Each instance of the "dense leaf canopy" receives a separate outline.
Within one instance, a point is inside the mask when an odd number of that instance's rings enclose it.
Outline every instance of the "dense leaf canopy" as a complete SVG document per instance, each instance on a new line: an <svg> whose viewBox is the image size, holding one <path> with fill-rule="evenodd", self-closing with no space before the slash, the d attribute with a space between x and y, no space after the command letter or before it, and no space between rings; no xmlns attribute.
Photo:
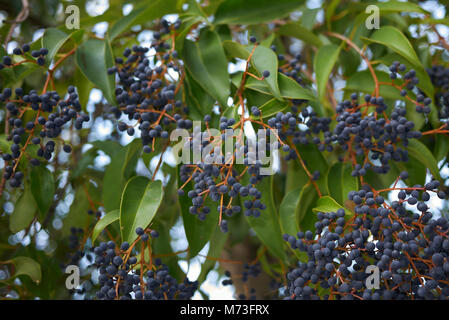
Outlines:
<svg viewBox="0 0 449 320"><path fill-rule="evenodd" d="M22 299L173 299L210 298L217 295L204 286L217 272L221 278L215 290L225 292L230 284L235 298L310 299L445 299L449 298L449 224L447 220L449 129L449 21L446 1L375 2L369 1L232 0L58 1L1 1L0 14L5 20L0 27L0 149L1 159L0 202L0 298ZM81 276L78 288L66 288L66 266L79 266ZM380 288L367 288L365 271L370 264L380 270ZM198 270L195 276L188 272L188 265Z"/></svg>

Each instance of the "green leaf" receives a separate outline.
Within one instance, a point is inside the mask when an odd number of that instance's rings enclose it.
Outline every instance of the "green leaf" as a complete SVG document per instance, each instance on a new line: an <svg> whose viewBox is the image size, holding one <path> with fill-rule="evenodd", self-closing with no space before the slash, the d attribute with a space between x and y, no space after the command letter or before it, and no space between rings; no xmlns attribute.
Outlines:
<svg viewBox="0 0 449 320"><path fill-rule="evenodd" d="M246 60L249 58L250 52L242 45L236 42L228 40L224 40L226 41L223 41L223 47L226 52L228 56L241 59Z"/></svg>
<svg viewBox="0 0 449 320"><path fill-rule="evenodd" d="M321 47L315 56L314 61L314 68L316 76L317 90L320 101L322 101L326 92L326 86L331 72L337 60L341 47L333 44L329 44Z"/></svg>
<svg viewBox="0 0 449 320"><path fill-rule="evenodd" d="M10 147L11 149L12 142L11 140L7 140L7 136L4 134L0 134L0 149L3 153L7 153L11 151Z"/></svg>
<svg viewBox="0 0 449 320"><path fill-rule="evenodd" d="M422 143L415 139L411 139L407 148L409 154L415 158L424 165L424 167L428 168L432 174L436 179L441 179L438 165L437 161L433 155L427 147Z"/></svg>
<svg viewBox="0 0 449 320"><path fill-rule="evenodd" d="M302 190L302 186L291 191L285 195L282 201L279 209L280 221L281 228L283 233L286 233L290 235L296 235L299 229L297 210L300 199L300 195Z"/></svg>
<svg viewBox="0 0 449 320"><path fill-rule="evenodd" d="M346 86L344 90L347 92L357 92L372 93L375 87L373 78L369 70L365 70L354 73L347 81ZM400 95L400 91L390 85L380 85L379 90L380 96L386 99L403 99ZM379 82L391 83L391 80L389 76L386 72L375 70L376 76Z"/></svg>
<svg viewBox="0 0 449 320"><path fill-rule="evenodd" d="M45 58L46 58L46 64L49 65L59 50L62 46L70 37L67 33L55 28L49 28L45 30L45 31L41 39L42 43L42 47L49 49L48 53Z"/></svg>
<svg viewBox="0 0 449 320"><path fill-rule="evenodd" d="M230 93L230 83L227 68L227 60L219 37L215 32L208 30L203 30L198 41L194 42L189 40L185 40L183 50L183 57L187 68L192 76L204 90L218 101L221 106L227 106L227 99Z"/></svg>
<svg viewBox="0 0 449 320"><path fill-rule="evenodd" d="M410 63L411 63L416 70L417 71L425 71L411 44L405 35L401 31L396 28L392 26L385 26L374 32L370 38L366 38L362 37L362 39L369 43L376 43L381 44L389 48L406 59ZM425 93L430 96L433 96L433 88L429 88L425 87ZM424 78L419 80L422 81L429 82L428 76L423 72Z"/></svg>
<svg viewBox="0 0 449 320"><path fill-rule="evenodd" d="M305 7L301 8L302 14L302 16L300 20L301 24L301 25L310 30L312 30L317 21L317 17L318 13L322 10L321 8L317 8L311 9L306 6Z"/></svg>
<svg viewBox="0 0 449 320"><path fill-rule="evenodd" d="M301 87L296 81L291 78L284 75L285 74L278 73L278 83L281 95L283 98L292 99L300 99L312 101L316 100L315 95L308 89ZM268 86L262 81L250 77L246 79L245 87L259 92L267 94L271 94ZM233 76L233 81L238 87L242 77L242 73Z"/></svg>
<svg viewBox="0 0 449 320"><path fill-rule="evenodd" d="M302 145L298 147L298 151L305 164L306 167L312 175L316 171L320 171L320 177L315 182L323 195L325 194L327 190L325 178L325 174L328 170L328 164L326 160L323 155L323 153L318 150L317 146L312 144ZM298 162L298 158L292 161ZM301 166L301 170L305 170L302 168Z"/></svg>
<svg viewBox="0 0 449 320"><path fill-rule="evenodd" d="M174 253L170 243L171 239L170 234L170 228L164 223L158 223L155 227L154 223L151 227L159 232L159 236L151 240L152 250L153 254L157 255L161 255L161 259L164 264L168 266L171 275L180 282L184 280L185 274L179 266L179 256Z"/></svg>
<svg viewBox="0 0 449 320"><path fill-rule="evenodd" d="M342 198L343 200L341 204L344 206L346 205L346 200L350 191L358 191L359 189L359 181L357 177L353 177L351 174L353 169L352 165L346 163L346 164L343 165L341 174L342 194Z"/></svg>
<svg viewBox="0 0 449 320"><path fill-rule="evenodd" d="M306 173L303 169L298 161L289 161L287 167L286 184L285 189L285 193L287 193L299 187L303 187L305 185L309 182L309 179Z"/></svg>
<svg viewBox="0 0 449 320"><path fill-rule="evenodd" d="M320 198L319 198L317 202L317 206L313 209L313 211L318 212L328 213L329 212L336 212L338 209L343 208L348 216L354 215L353 214L353 213L336 202L332 197L328 196L324 196Z"/></svg>
<svg viewBox="0 0 449 320"><path fill-rule="evenodd" d="M176 35L175 46L178 52L182 52L183 47L185 38L189 33L194 25L196 24L204 21L204 18L200 16L194 16L187 14L185 15L180 15L179 17L182 21L181 25L178 30Z"/></svg>
<svg viewBox="0 0 449 320"><path fill-rule="evenodd" d="M405 182L409 185L424 185L425 183L427 172L426 167L417 159L414 156L410 155L409 159L406 163L402 162L394 162L392 168L398 170L390 170L389 175L391 171L396 173L393 180L395 181L399 175L401 171L408 171L408 177Z"/></svg>
<svg viewBox="0 0 449 320"><path fill-rule="evenodd" d="M333 197L339 204L344 205L347 198L348 193L351 191L356 191L359 189L358 185L358 181L357 177L352 177L351 173L353 169L351 165L344 163L338 162L329 168L327 175L327 188L329 195Z"/></svg>
<svg viewBox="0 0 449 320"><path fill-rule="evenodd" d="M291 78L279 73L279 79L278 77L280 92L281 90L281 94L284 98L293 99L302 99L312 101L316 101L316 96L308 89L304 88Z"/></svg>
<svg viewBox="0 0 449 320"><path fill-rule="evenodd" d="M134 25L135 25L158 18L170 13L174 13L178 11L177 0L153 0L151 1L146 1L132 11L127 15L120 19L110 28L109 35L111 40L115 39L119 35L123 32L129 29Z"/></svg>
<svg viewBox="0 0 449 320"><path fill-rule="evenodd" d="M16 233L30 226L31 222L32 222L35 215L37 209L36 204L30 189L26 183L24 192L15 204L14 210L9 219L9 227L12 233Z"/></svg>
<svg viewBox="0 0 449 320"><path fill-rule="evenodd" d="M213 258L219 258L228 238L229 233L223 233L217 226L210 240L209 244L209 248L207 256ZM213 259L207 259L202 265L200 274L197 280L200 284L205 280L208 274L214 267L217 261Z"/></svg>
<svg viewBox="0 0 449 320"><path fill-rule="evenodd" d="M270 72L270 76L261 81L267 84L270 91L276 99L283 100L279 89L278 80L277 73L278 75L278 60L276 54L270 49L262 46L258 46L254 51L251 60L253 66L259 73L261 77L262 73L266 70ZM248 45L247 50L251 52L253 47Z"/></svg>
<svg viewBox="0 0 449 320"><path fill-rule="evenodd" d="M137 176L130 179L126 185L121 198L120 213L120 226L122 238L122 241L127 241L132 244L138 237L135 232L136 228L140 227L144 229L148 227L155 215L161 203L163 194L163 190L161 181L152 181L145 177L141 176Z"/></svg>
<svg viewBox="0 0 449 320"><path fill-rule="evenodd" d="M279 28L278 32L280 35L292 37L296 38L314 46L318 48L322 46L323 44L319 37L317 36L311 31L298 23L286 23Z"/></svg>
<svg viewBox="0 0 449 320"><path fill-rule="evenodd" d="M278 258L284 261L286 258L284 244L279 220L279 216L275 206L273 195L273 176L268 176L258 183L257 188L262 192L261 202L266 205L266 209L261 211L260 217L245 217L259 239L267 248L269 252ZM245 183L249 178L245 176L242 184L246 185Z"/></svg>
<svg viewBox="0 0 449 320"><path fill-rule="evenodd" d="M36 202L38 208L42 216L46 215L53 201L54 194L55 190L55 185L53 175L46 167L42 166L38 166L32 168L31 175L31 192Z"/></svg>
<svg viewBox="0 0 449 320"><path fill-rule="evenodd" d="M93 165L94 160L97 156L98 152L97 148L94 147L86 151L86 152L81 155L81 159L76 163L76 165L71 172L71 176L75 179L82 175L85 172L89 165Z"/></svg>
<svg viewBox="0 0 449 320"><path fill-rule="evenodd" d="M92 237L92 242L94 243L96 239L105 228L109 225L118 220L119 220L120 214L120 210L116 209L108 213L99 220L95 226L93 230Z"/></svg>
<svg viewBox="0 0 449 320"><path fill-rule="evenodd" d="M338 162L330 166L326 176L327 184L326 182L327 188L327 190L330 196L332 196L338 203L342 204L344 199L343 197L341 176L342 172L343 164L340 162Z"/></svg>
<svg viewBox="0 0 449 320"><path fill-rule="evenodd" d="M14 277L16 277L20 275L25 275L29 276L32 280L38 284L41 280L42 275L41 270L41 265L31 258L24 256L20 256L12 259L11 261L14 265Z"/></svg>
<svg viewBox="0 0 449 320"><path fill-rule="evenodd" d="M265 118L270 117L284 110L288 107L288 103L283 101L280 101L274 98L264 104L259 108L262 114L262 118ZM252 116L253 118L258 119L259 117Z"/></svg>
<svg viewBox="0 0 449 320"><path fill-rule="evenodd" d="M115 89L114 76L107 73L107 70L114 65L112 49L108 37L105 40L89 39L78 47L76 51L76 62L78 67L86 77L90 81L98 87L103 93L103 94L110 104L115 104Z"/></svg>
<svg viewBox="0 0 449 320"><path fill-rule="evenodd" d="M413 12L427 14L429 13L417 4L410 2L389 1L385 2L380 2L376 1L371 3L372 4L376 5L379 9L380 13L394 13ZM368 3L365 5L368 6Z"/></svg>
<svg viewBox="0 0 449 320"><path fill-rule="evenodd" d="M246 25L267 22L287 16L292 11L299 7L305 1L291 0L279 0L275 1L267 0L247 0L243 1L237 0L224 0L219 6L215 14L214 24L242 24Z"/></svg>
<svg viewBox="0 0 449 320"><path fill-rule="evenodd" d="M189 115L193 121L194 120L202 121L205 114L210 114L214 104L215 104L215 99L208 94L203 89L192 77L187 70L184 82L184 86L186 97L186 101L189 106Z"/></svg>
<svg viewBox="0 0 449 320"><path fill-rule="evenodd" d="M106 153L109 157L113 158L118 151L122 148L123 148L117 141L107 140L103 141L99 140L91 142L93 143L91 144L96 148ZM137 150L137 145L136 148Z"/></svg>
<svg viewBox="0 0 449 320"><path fill-rule="evenodd" d="M332 22L332 17L334 16L336 9L340 3L342 1L340 0L332 0L327 6L325 10L325 14L327 27L330 31L332 28L331 29Z"/></svg>
<svg viewBox="0 0 449 320"><path fill-rule="evenodd" d="M431 81L425 69L421 64L417 65L409 61L403 56L397 53L389 53L379 58L379 62L384 64L387 66L392 65L393 61L397 61L405 65L408 70L413 69L416 71L416 76L419 80L417 87L421 89L425 93L430 96L433 96L434 89ZM434 123L439 124L436 110L434 108L433 103L429 106L433 109L430 115L430 120ZM409 92L410 95L414 93ZM435 117L436 121L432 118Z"/></svg>
<svg viewBox="0 0 449 320"><path fill-rule="evenodd" d="M105 171L103 182L103 200L104 206L107 212L120 208L120 199L125 185L135 168L141 150L140 141L135 140L124 148L122 148L111 158L111 162L108 166Z"/></svg>
<svg viewBox="0 0 449 320"><path fill-rule="evenodd" d="M87 112L87 104L89 100L90 94L91 91L94 87L93 83L88 80L84 75L78 67L75 71L74 80L74 85L76 88L77 93L79 97L80 104L83 110L83 111Z"/></svg>
<svg viewBox="0 0 449 320"><path fill-rule="evenodd" d="M318 196L314 187L310 182L302 187L299 200L298 209L298 214L297 218L300 225L300 229L302 229L304 224L304 220L307 220L308 216L313 214L312 212L313 206L317 202Z"/></svg>
<svg viewBox="0 0 449 320"><path fill-rule="evenodd" d="M436 134L436 139L435 146L433 154L435 155L435 160L439 161L443 160L448 155L449 151L449 139L444 135L438 134L437 136Z"/></svg>
<svg viewBox="0 0 449 320"><path fill-rule="evenodd" d="M76 189L73 202L70 207L70 211L64 219L63 222L63 227L61 231L63 237L68 236L72 227L84 229L90 225L90 223L93 219L93 215L89 215L88 211L90 208L88 194L91 200L98 201L98 191L96 187L91 183L86 183L86 185L79 185Z"/></svg>
<svg viewBox="0 0 449 320"><path fill-rule="evenodd" d="M314 214L313 209L318 199L318 196L314 187L311 182L303 187L300 197L298 209L298 218L300 230L304 232L304 231L309 230L314 232L315 228L314 224L317 220L316 214Z"/></svg>

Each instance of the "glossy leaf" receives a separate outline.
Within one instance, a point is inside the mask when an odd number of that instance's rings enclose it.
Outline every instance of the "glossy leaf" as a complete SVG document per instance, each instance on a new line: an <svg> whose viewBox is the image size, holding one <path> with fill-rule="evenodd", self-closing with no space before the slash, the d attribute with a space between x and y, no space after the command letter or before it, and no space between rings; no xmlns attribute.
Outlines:
<svg viewBox="0 0 449 320"><path fill-rule="evenodd" d="M228 40L224 40L226 41L223 41L223 48L225 49L226 53L228 56L241 59L246 60L249 58L250 52L248 52L247 48L239 43L232 41Z"/></svg>
<svg viewBox="0 0 449 320"><path fill-rule="evenodd" d="M273 98L261 106L259 108L262 114L262 118L266 118L271 117L279 112L283 111L288 107L287 103ZM252 116L253 118L258 119L259 117Z"/></svg>
<svg viewBox="0 0 449 320"><path fill-rule="evenodd" d="M34 198L29 187L25 185L24 193L22 195L15 204L14 210L9 219L9 227L12 233L16 233L28 227L29 227L35 216L37 208Z"/></svg>
<svg viewBox="0 0 449 320"><path fill-rule="evenodd" d="M292 37L299 39L318 48L322 46L323 44L320 38L311 31L298 23L286 23L279 28L278 33L281 35Z"/></svg>
<svg viewBox="0 0 449 320"><path fill-rule="evenodd" d="M190 40L184 41L183 53L183 57L187 68L193 77L209 95L213 97L223 106L227 106L227 98L230 92L230 86L227 68L227 60L219 37L214 31L204 30L201 34L200 38L197 43Z"/></svg>
<svg viewBox="0 0 449 320"><path fill-rule="evenodd" d="M282 18L286 16L292 11L299 7L304 1L292 0L280 0L276 1L264 0L247 0L243 1L235 0L224 0L219 6L215 14L215 18L214 23L219 24L252 24L266 22L279 18Z"/></svg>
<svg viewBox="0 0 449 320"><path fill-rule="evenodd" d="M42 216L46 215L52 203L55 190L55 185L52 173L45 167L41 165L42 166L34 167L31 171L31 193L32 193L37 205L37 207Z"/></svg>
<svg viewBox="0 0 449 320"><path fill-rule="evenodd" d="M338 203L344 206L347 198L348 193L351 191L358 191L359 189L358 178L351 175L353 169L351 165L344 163L338 162L331 166L326 176L327 178L327 188L329 195L333 197Z"/></svg>
<svg viewBox="0 0 449 320"><path fill-rule="evenodd" d="M170 13L174 13L178 11L177 6L177 0L155 0L144 2L128 14L116 22L110 29L109 34L111 40L116 38L119 35L133 26L139 24L143 22L149 21L162 16Z"/></svg>
<svg viewBox="0 0 449 320"><path fill-rule="evenodd" d="M217 261L212 258L219 258L225 245L229 235L229 233L223 233L217 226L210 240L209 244L209 248L207 256L213 259L208 259L202 264L201 269L200 275L199 275L197 280L201 283L205 280L208 274L214 267Z"/></svg>
<svg viewBox="0 0 449 320"><path fill-rule="evenodd" d="M42 276L41 268L40 264L33 259L29 257L25 256L20 256L12 259L11 261L14 266L14 277L21 275L25 275L31 278L35 283L39 284L41 280Z"/></svg>
<svg viewBox="0 0 449 320"><path fill-rule="evenodd" d="M78 66L87 79L97 86L101 90L105 97L111 104L115 104L115 91L114 76L107 73L107 70L114 65L112 50L109 40L107 38L104 40L90 39L79 46L76 51L76 62Z"/></svg>
<svg viewBox="0 0 449 320"><path fill-rule="evenodd" d="M283 98L294 99L300 99L312 101L316 100L316 96L308 89L304 88L291 78L284 75L285 74L278 73L278 84L280 91L280 93ZM262 81L250 77L246 79L245 87L263 93L267 94L271 94L269 87ZM238 86L241 80L241 74L235 77L234 82L239 81L235 84Z"/></svg>
<svg viewBox="0 0 449 320"><path fill-rule="evenodd" d="M384 45L403 57L409 62L419 71L423 71L423 67L412 46L410 42L401 31L396 28L392 26L385 26L374 32L370 38L364 38L365 41L369 43L376 43ZM426 94L433 96L433 88L426 88ZM423 73L424 78L421 81L429 82L427 75Z"/></svg>
<svg viewBox="0 0 449 320"><path fill-rule="evenodd" d="M435 146L433 154L435 155L435 160L439 161L443 160L448 155L449 151L449 139L444 135L436 135L436 139Z"/></svg>
<svg viewBox="0 0 449 320"><path fill-rule="evenodd" d="M48 53L45 58L46 58L46 64L49 65L56 54L62 46L70 37L67 33L55 28L46 29L42 38L42 47L46 48L48 49Z"/></svg>
<svg viewBox="0 0 449 320"><path fill-rule="evenodd" d="M316 207L312 209L315 212L321 212L326 213L331 212L335 212L341 208L343 208L345 211L347 215L353 215L353 213L336 202L332 197L328 196L324 196L320 198L319 198L317 202Z"/></svg>
<svg viewBox="0 0 449 320"><path fill-rule="evenodd" d="M126 147L121 149L111 158L111 162L106 169L103 181L104 188L103 189L103 200L106 211L111 211L120 207L120 201L123 189L127 181L130 177L135 168L141 149L140 141L135 140Z"/></svg>
<svg viewBox="0 0 449 320"><path fill-rule="evenodd" d="M251 59L251 63L258 72L261 77L264 71L270 71L270 76L261 81L266 83L270 91L276 99L282 100L282 97L279 88L277 75L278 71L278 60L276 55L271 49L261 46L257 46L253 53ZM250 46L246 49L250 52L252 51L252 46Z"/></svg>
<svg viewBox="0 0 449 320"><path fill-rule="evenodd" d="M419 161L427 168L428 168L434 177L441 180L438 164L435 158L428 148L422 143L415 139L411 139L407 148L409 152L410 156L414 157Z"/></svg>
<svg viewBox="0 0 449 320"><path fill-rule="evenodd" d="M90 207L89 198L92 202L92 200L98 201L98 191L91 183L87 183L84 185L80 185L76 188L73 201L70 207L70 210L66 216L63 221L63 227L61 231L64 237L69 235L71 227L84 229L89 226L93 219L93 215L88 215L88 210L93 208Z"/></svg>
<svg viewBox="0 0 449 320"><path fill-rule="evenodd" d="M139 226L144 229L148 227L155 215L159 207L162 200L163 194L162 184L161 181L152 181L145 177L141 176L136 176L129 180L126 185L121 198L120 211L120 225L122 240L131 243L138 237L135 231Z"/></svg>
<svg viewBox="0 0 449 320"><path fill-rule="evenodd" d="M92 235L92 242L94 242L101 233L106 227L114 222L119 220L120 215L120 211L121 210L117 209L108 213L101 218L97 223L94 228Z"/></svg>
<svg viewBox="0 0 449 320"><path fill-rule="evenodd" d="M291 235L295 235L299 230L297 211L298 204L300 203L300 196L302 189L301 187L290 191L290 192L285 195L281 203L279 211L281 228L283 233L286 233Z"/></svg>
<svg viewBox="0 0 449 320"><path fill-rule="evenodd" d="M316 76L317 87L319 100L323 100L326 90L326 86L329 79L330 74L337 60L341 47L333 44L323 46L319 49L314 59L314 68Z"/></svg>

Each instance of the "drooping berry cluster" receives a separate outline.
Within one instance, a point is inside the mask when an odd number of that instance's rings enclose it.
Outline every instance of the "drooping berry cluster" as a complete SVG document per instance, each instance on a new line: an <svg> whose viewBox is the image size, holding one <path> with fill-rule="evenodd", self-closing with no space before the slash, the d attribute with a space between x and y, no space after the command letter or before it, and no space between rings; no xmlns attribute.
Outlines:
<svg viewBox="0 0 449 320"><path fill-rule="evenodd" d="M182 165L180 169L180 180L183 185L178 191L179 196L185 195L184 186L192 182L193 188L187 192L188 197L192 199L192 205L189 213L197 215L200 220L204 220L210 211L210 207L204 203L207 198L220 204L217 209L221 217L223 213L229 216L242 211L241 203L235 201L240 196L243 200L243 213L247 216L259 217L262 210L266 210L266 205L261 202L262 193L257 188L257 184L265 177L260 173L263 165L263 159L268 151L273 149L273 145L269 141L269 130L265 130L266 135L253 144L241 140L242 136L232 131L229 136L228 131L237 122L232 118L221 117L219 126L221 134L219 138L209 136L207 132L193 132L189 141L185 145L195 153L204 154L204 158L199 163ZM224 142L228 139L238 139L233 145L232 154L225 154ZM228 230L226 220L221 220L221 228L224 233ZM205 116L205 122L209 124L210 116ZM195 138L203 142L195 145Z"/></svg>
<svg viewBox="0 0 449 320"><path fill-rule="evenodd" d="M12 187L20 187L23 178L23 174L18 168L20 160L26 155L32 165L37 167L42 161L47 161L51 159L53 155L61 133L65 127L66 129L73 123L74 129L82 130L83 122L88 122L90 119L88 115L82 112L76 91L73 86L69 86L68 91L65 98L60 96L56 91L49 91L39 95L36 90L32 90L26 95L21 87L14 90L14 98L11 88L4 88L0 96L0 103L4 105L9 114L8 123L10 130L7 139L11 141L10 153L3 153L2 157L5 162L4 179L9 180ZM25 123L22 119L27 112L33 114L34 119ZM63 143L62 149L67 153L71 152L72 148L69 144ZM37 150L34 154L29 152L29 145L34 145L38 146Z"/></svg>
<svg viewBox="0 0 449 320"><path fill-rule="evenodd" d="M307 253L307 261L301 263L287 274L288 283L285 294L287 299L399 299L447 299L449 294L449 222L444 217L434 218L426 203L430 198L430 192L434 192L441 198L446 198L446 193L437 190L439 183L436 179L423 186L416 186L409 188L392 188L384 191L399 190L398 200L389 203L376 191L365 185L361 191L351 191L348 197L354 204L354 213L350 215L341 208L336 212L318 213L318 221L315 225L315 232L298 232L297 237L290 235L284 235L284 239L294 248ZM370 266L378 268L380 279L379 288L370 288L367 284ZM406 208L406 204L416 206L414 212ZM405 179L408 175L404 172L400 175Z"/></svg>
<svg viewBox="0 0 449 320"><path fill-rule="evenodd" d="M445 68L444 66L438 65L434 65L426 70L433 84L436 89L435 97L435 101L436 105L440 107L439 112L439 117L442 119L447 119L449 116L449 68Z"/></svg>
<svg viewBox="0 0 449 320"><path fill-rule="evenodd" d="M45 63L45 57L48 53L48 48L41 48L38 50L32 50L31 53L28 53L31 49L29 44L24 44L21 48L17 47L13 49L13 54L17 56L22 56L23 59L22 62L30 62L38 64L39 66L43 66ZM0 63L0 70L6 68L10 68L15 66L14 62L11 56L7 55L2 58L2 63Z"/></svg>
<svg viewBox="0 0 449 320"><path fill-rule="evenodd" d="M96 298L104 300L120 299L123 300L170 300L177 299L186 300L191 298L197 289L199 283L195 282L191 282L186 278L183 282L179 283L169 273L168 267L157 258L153 261L143 261L144 257L144 253L140 252L133 255L136 242L131 245L127 242L123 242L118 249L113 241L99 243L101 244L93 249L95 254L95 264L98 268L100 274L98 280L101 287L96 293ZM141 250L145 250L145 245L150 245L148 242L150 235L154 238L158 236L157 230L151 230L149 235L146 231L141 228L137 228L136 232L139 236L137 242L141 241L143 245Z"/></svg>
<svg viewBox="0 0 449 320"><path fill-rule="evenodd" d="M117 73L118 79L118 85L115 91L118 107L113 107L112 111L118 120L124 115L128 118L126 123L125 119L118 121L118 130L124 132L131 136L136 135L138 127L141 136L144 152L149 153L154 151L156 139L164 139L168 141L170 130L177 127L188 129L192 127L192 121L184 116L188 113L188 109L177 96L180 82L169 78L174 74L181 79L182 65L178 59L178 54L166 40L170 40L175 35L173 31L179 27L179 21L172 24L162 19L161 26L161 31L153 34L154 40L149 47L133 46L132 49L127 48L123 53L124 58L115 58L116 66L107 71L111 74ZM156 51L154 55L150 55L152 50Z"/></svg>
<svg viewBox="0 0 449 320"><path fill-rule="evenodd" d="M255 288L247 288L246 285L250 277L257 278L261 273L261 266L259 262L250 264L246 263L243 266L243 270L241 274L235 276L239 278L243 283L246 289L247 294L242 293L237 296L239 300L256 300L256 292ZM233 283L231 272L225 270L225 276L229 279L225 279L221 282L223 286L233 285L234 281Z"/></svg>

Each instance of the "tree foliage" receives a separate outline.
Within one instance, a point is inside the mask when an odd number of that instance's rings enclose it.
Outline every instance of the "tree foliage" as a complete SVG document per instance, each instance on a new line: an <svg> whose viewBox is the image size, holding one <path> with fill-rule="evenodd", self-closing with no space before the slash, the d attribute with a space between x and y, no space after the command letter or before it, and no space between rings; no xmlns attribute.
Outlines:
<svg viewBox="0 0 449 320"><path fill-rule="evenodd" d="M272 287L240 290L238 298L265 297L388 298L413 297L449 297L449 251L446 184L449 104L448 33L449 20L442 0L430 8L420 2L323 1L318 8L310 8L305 1L291 0L172 0L110 1L103 13L92 13L92 1L73 1L80 10L80 29L67 29L66 1L34 1L26 8L17 1L4 4L9 23L1 25L0 72L0 147L2 158L0 237L0 297L27 299L106 298L130 297L139 298L190 298L196 291L208 298L200 287L212 270L228 276L224 266L235 245L248 241L256 250L254 260L233 261L243 266L242 279L265 275L272 280ZM310 248L330 231L341 235L337 228L345 225L345 231L369 230L368 237L356 236L336 246L346 252L360 248L367 265L382 261L383 248L369 253L370 237L386 243L414 241L421 247L412 252L402 249L411 262L401 267L412 278L399 280L391 293L366 293L354 287L355 275L339 269L344 257L335 264L338 289L307 278L308 290L298 290L298 261L318 263L320 259ZM240 152L244 163L225 162L219 165L170 162L180 141L169 139L174 129L184 129L191 136L181 144L194 156L200 152L193 143L196 121L202 124L202 130L219 129L219 137L227 140L226 129L235 129L231 161ZM262 164L249 161L264 145L274 149L270 159L275 163L274 174L261 175ZM73 264L82 268L81 287L73 291L65 288L65 266ZM185 280L186 274L179 264L197 257L205 259L197 282ZM366 6L376 4L379 15L379 29L367 28ZM252 151L241 139L260 129L264 132L263 141ZM182 227L188 247L178 251L172 247L173 231ZM168 288L144 286L157 280L162 273ZM334 276L334 266L327 265L320 281ZM422 272L438 282L423 284ZM419 233L409 240L399 232L412 233L413 228ZM378 228L374 227L377 214L386 219ZM222 150L211 149L211 155L229 156ZM435 7L444 12L444 18L434 18ZM104 277L91 276L97 268ZM387 284L392 275L382 273ZM401 283L412 283L402 291ZM383 230L397 228L389 235ZM132 273L137 279L126 279Z"/></svg>

